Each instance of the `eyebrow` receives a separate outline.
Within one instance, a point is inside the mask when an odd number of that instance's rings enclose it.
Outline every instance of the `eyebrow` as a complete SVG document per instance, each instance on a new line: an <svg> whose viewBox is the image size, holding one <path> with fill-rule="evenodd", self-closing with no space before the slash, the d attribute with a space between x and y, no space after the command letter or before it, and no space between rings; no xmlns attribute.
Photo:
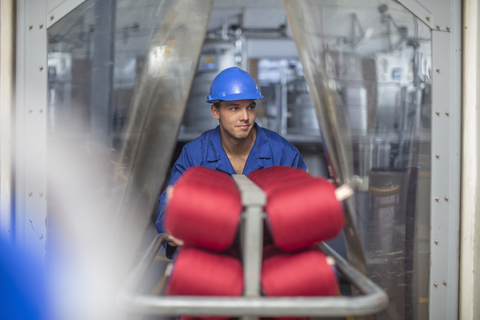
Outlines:
<svg viewBox="0 0 480 320"><path fill-rule="evenodd" d="M240 106L240 104L234 103L229 103L228 106ZM256 103L255 102L251 102L253 103L249 104L249 106L256 106Z"/></svg>

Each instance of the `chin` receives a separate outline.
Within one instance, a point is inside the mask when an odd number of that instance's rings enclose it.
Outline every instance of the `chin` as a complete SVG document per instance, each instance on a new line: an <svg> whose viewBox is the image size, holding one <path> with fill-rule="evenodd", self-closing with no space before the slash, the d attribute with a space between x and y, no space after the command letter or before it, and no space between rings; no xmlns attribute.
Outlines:
<svg viewBox="0 0 480 320"><path fill-rule="evenodd" d="M248 134L239 134L235 136L235 138L240 139L246 139L248 136Z"/></svg>

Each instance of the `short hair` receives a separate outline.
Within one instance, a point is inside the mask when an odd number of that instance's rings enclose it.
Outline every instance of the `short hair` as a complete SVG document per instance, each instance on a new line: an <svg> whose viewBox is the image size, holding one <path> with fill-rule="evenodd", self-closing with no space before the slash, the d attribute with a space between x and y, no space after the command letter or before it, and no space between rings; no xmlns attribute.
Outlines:
<svg viewBox="0 0 480 320"><path fill-rule="evenodd" d="M221 107L221 104L222 100L218 100L212 104L214 104L214 105L217 109Z"/></svg>

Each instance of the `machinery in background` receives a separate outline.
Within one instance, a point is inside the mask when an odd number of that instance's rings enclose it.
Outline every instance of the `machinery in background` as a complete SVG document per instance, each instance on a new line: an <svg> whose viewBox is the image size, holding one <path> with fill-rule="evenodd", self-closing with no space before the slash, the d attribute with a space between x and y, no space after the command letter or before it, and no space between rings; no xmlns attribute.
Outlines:
<svg viewBox="0 0 480 320"><path fill-rule="evenodd" d="M210 110L210 104L206 104L206 97L209 91L212 81L219 72L227 68L236 66L246 71L247 65L245 39L240 28L228 29L225 20L223 18L221 28L215 31L209 32L205 41L192 87L186 109L181 129L179 140L190 140L206 130L213 129L218 123L212 116Z"/></svg>

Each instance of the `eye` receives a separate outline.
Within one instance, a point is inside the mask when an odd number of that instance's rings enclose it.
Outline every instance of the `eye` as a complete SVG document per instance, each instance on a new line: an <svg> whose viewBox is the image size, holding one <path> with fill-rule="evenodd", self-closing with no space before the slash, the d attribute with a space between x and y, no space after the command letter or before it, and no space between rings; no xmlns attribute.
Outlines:
<svg viewBox="0 0 480 320"><path fill-rule="evenodd" d="M231 109L232 111L236 111L240 108L236 107L232 107Z"/></svg>
<svg viewBox="0 0 480 320"><path fill-rule="evenodd" d="M255 105L252 105L250 106L249 107L250 110L255 110L256 105L255 107Z"/></svg>

